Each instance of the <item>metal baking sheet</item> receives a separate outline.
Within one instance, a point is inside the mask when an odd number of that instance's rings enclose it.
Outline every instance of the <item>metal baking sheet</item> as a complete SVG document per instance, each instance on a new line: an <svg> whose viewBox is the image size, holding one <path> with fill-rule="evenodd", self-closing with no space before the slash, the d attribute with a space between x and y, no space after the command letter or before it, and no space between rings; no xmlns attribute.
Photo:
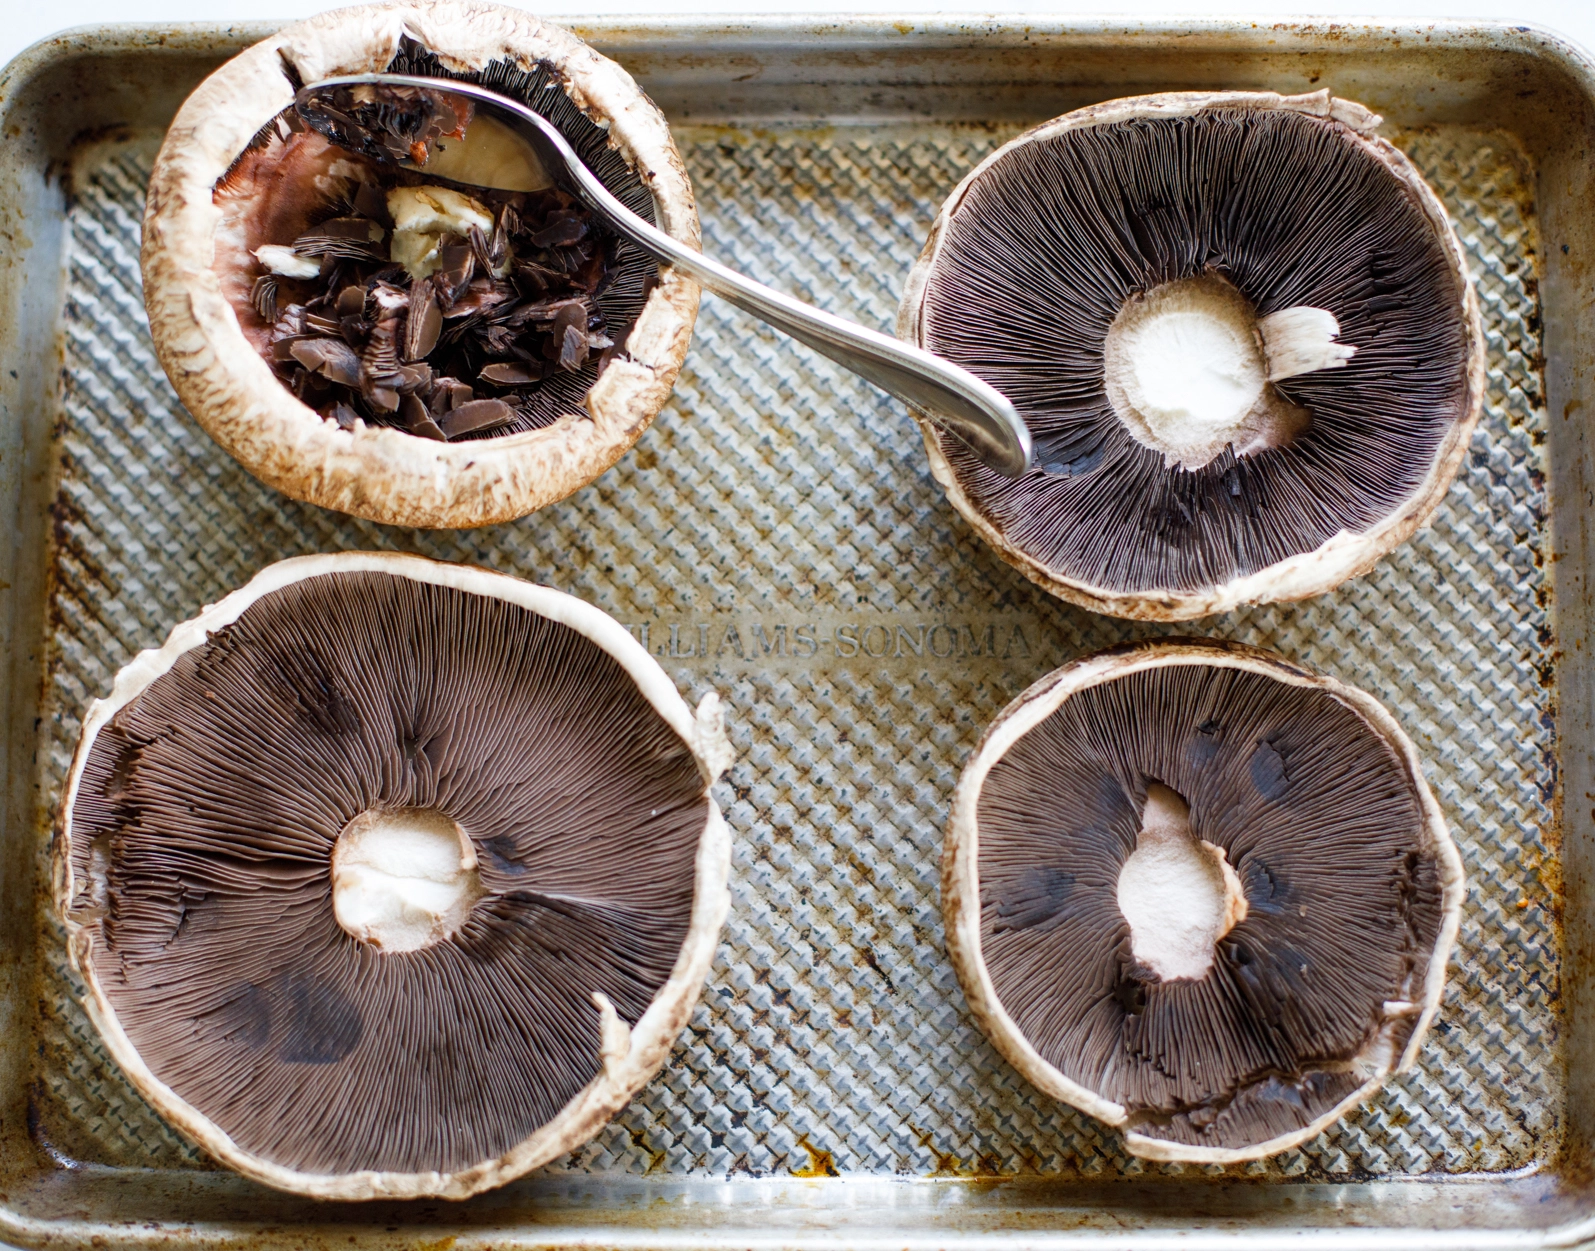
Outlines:
<svg viewBox="0 0 1595 1251"><path fill-rule="evenodd" d="M899 1245L1166 1234L1190 1245L1303 1233L1365 1245L1566 1243L1595 1204L1582 1179L1589 1093L1579 1079L1585 952L1588 743L1582 483L1589 471L1577 388L1595 344L1567 322L1590 298L1588 172L1564 146L1591 111L1588 67L1544 37L1512 31L1197 27L1120 33L1090 27L852 23L589 28L582 32L634 70L676 125L713 256L866 324L890 325L902 281L940 201L968 168L1027 123L1097 99L1180 86L1327 87L1377 108L1451 211L1479 287L1490 356L1487 406L1462 473L1429 528L1366 576L1321 599L1160 629L1094 615L1051 600L996 558L942 499L912 425L896 402L710 298L670 406L630 456L588 489L517 524L451 534L379 527L284 499L239 470L178 406L149 346L136 265L144 186L166 116L203 71L260 31L99 32L35 49L0 82L0 125L29 127L33 179L0 184L0 241L10 230L7 309L37 312L11 325L0 480L19 516L9 581L12 788L4 833L6 975L0 1233L21 1244L167 1240L470 1239L504 1243ZM736 841L731 919L704 999L664 1072L591 1144L535 1177L468 1204L335 1206L281 1197L221 1172L163 1125L105 1056L85 1018L43 887L48 824L84 708L130 656L276 558L343 547L397 549L486 565L568 590L616 615L659 658L689 697L720 691L741 757L719 793ZM1269 647L1380 695L1415 740L1468 866L1469 892L1445 1001L1416 1069L1304 1148L1234 1170L1136 1161L1113 1131L1034 1092L985 1042L965 1007L942 942L936 881L943 822L959 768L986 723L1031 680L1083 652L1151 633L1209 633Z"/></svg>

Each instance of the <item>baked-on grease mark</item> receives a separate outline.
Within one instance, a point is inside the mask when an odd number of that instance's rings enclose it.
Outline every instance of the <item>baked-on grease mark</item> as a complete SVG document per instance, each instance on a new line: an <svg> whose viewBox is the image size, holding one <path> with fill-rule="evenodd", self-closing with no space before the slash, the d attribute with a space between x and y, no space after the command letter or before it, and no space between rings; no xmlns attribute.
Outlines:
<svg viewBox="0 0 1595 1251"><path fill-rule="evenodd" d="M1305 1127L1368 1079L1350 1061L1388 1032L1388 1049L1399 1055L1416 1017L1391 1018L1389 1004L1419 1001L1445 912L1440 870L1425 846L1419 797L1394 750L1349 706L1326 691L1239 669L1184 663L1140 669L1077 691L992 763L978 798L981 951L998 999L1020 1033L1066 1078L1127 1109L1130 1128L1141 1135L1201 1146L1242 1147ZM1132 953L1130 924L1116 902L1117 883L1136 843L1150 791L1170 787L1188 807L1189 834L1222 852L1245 902L1244 917L1220 934L1202 976L1164 979Z"/></svg>
<svg viewBox="0 0 1595 1251"><path fill-rule="evenodd" d="M972 507L1029 557L1079 583L1115 592L1189 591L1222 585L1318 547L1342 530L1361 534L1401 505L1420 484L1469 399L1470 332L1449 254L1420 204L1389 168L1337 123L1290 110L1213 107L1194 114L1081 126L1017 145L975 179L947 224L923 299L923 344L976 373L1012 399L1034 434L1040 471L1012 480L988 470L951 440L941 447ZM1240 441L1198 467L1180 468L1132 434L1111 402L1103 368L1108 332L1128 303L1167 284L1207 278L1232 286L1261 319L1300 307L1331 313L1348 356L1337 365L1267 382L1272 429L1248 453ZM1305 415L1297 430L1284 418L1295 409Z"/></svg>
<svg viewBox="0 0 1595 1251"><path fill-rule="evenodd" d="M561 1110L599 1071L599 991L628 1025L639 1019L669 975L687 932L708 800L697 760L616 661L581 634L510 602L387 574L342 572L302 580L264 596L122 708L89 750L74 807L75 920L95 927L97 977L130 1039L154 1074L246 1148L275 1163L310 1172L451 1170L499 1156ZM421 950L385 953L345 932L333 913L330 865L338 834L363 811L446 812L473 840L483 892L458 932Z"/></svg>
<svg viewBox="0 0 1595 1251"><path fill-rule="evenodd" d="M1247 916L1247 903L1241 881L1228 864L1224 850L1200 838L1191 825L1189 806L1177 792L1157 781L1148 781L1136 849L1121 865L1116 891L1117 905L1130 927L1130 947L1136 961L1161 980L1202 978L1212 963L1215 945Z"/></svg>

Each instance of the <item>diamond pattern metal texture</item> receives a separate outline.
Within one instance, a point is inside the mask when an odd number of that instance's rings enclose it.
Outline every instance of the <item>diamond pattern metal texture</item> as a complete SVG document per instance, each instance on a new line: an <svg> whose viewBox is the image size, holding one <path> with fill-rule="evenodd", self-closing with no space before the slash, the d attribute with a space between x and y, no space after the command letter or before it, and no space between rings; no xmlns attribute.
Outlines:
<svg viewBox="0 0 1595 1251"><path fill-rule="evenodd" d="M1116 1133L1036 1092L995 1054L972 1021L943 948L937 886L941 834L957 773L985 724L1030 681L1078 654L1162 630L1084 613L1051 600L998 560L957 516L929 477L919 437L897 403L710 298L672 403L631 455L594 485L518 524L452 534L382 528L290 501L253 481L180 408L150 350L137 275L138 226L152 143L114 147L77 177L70 257L45 788L54 803L87 705L137 651L277 558L320 550L382 547L477 563L564 588L631 625L693 700L712 687L725 696L739 760L718 793L736 837L731 916L706 995L666 1068L630 1108L560 1169L680 1174L1112 1174L1182 1170L1129 1158ZM1467 862L1470 889L1444 1007L1415 1070L1308 1146L1243 1170L1257 1175L1347 1177L1523 1168L1555 1151L1559 1106L1554 737L1541 389L1530 183L1520 157L1501 136L1446 131L1401 137L1453 213L1479 284L1490 351L1488 407L1463 470L1432 525L1368 576L1309 604L1259 608L1183 628L1269 647L1380 695L1414 738ZM867 324L890 325L902 281L941 198L1011 130L925 124L814 130L685 128L678 134L703 210L706 250L740 269ZM154 1115L105 1056L81 1010L56 923L44 901L36 1110L40 1136L60 1157L118 1165L210 1167Z"/></svg>

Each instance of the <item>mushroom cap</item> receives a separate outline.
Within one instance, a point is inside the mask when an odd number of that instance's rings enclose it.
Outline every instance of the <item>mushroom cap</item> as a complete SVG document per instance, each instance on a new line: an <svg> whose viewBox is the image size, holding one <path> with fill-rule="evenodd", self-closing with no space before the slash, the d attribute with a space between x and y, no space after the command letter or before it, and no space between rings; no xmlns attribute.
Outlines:
<svg viewBox="0 0 1595 1251"><path fill-rule="evenodd" d="M610 144L652 194L657 224L674 238L697 248L700 232L690 183L663 116L624 70L563 29L514 9L467 0L365 5L325 13L285 28L233 58L204 81L179 110L156 160L147 197L141 258L146 306L157 356L185 406L216 441L262 481L298 499L384 523L426 527L470 527L511 520L562 498L598 477L635 443L665 404L687 351L700 295L697 284L675 269L664 267L625 343L588 393L583 407L547 427L489 439L440 444L390 427L341 430L288 392L247 340L213 266L222 216L214 200L214 187L258 134L291 104L295 88L289 68L303 84L336 75L384 71L407 36L434 54L448 71L473 75L500 65L530 71L541 63L557 71L572 102L607 131Z"/></svg>
<svg viewBox="0 0 1595 1251"><path fill-rule="evenodd" d="M1389 1075L1411 1065L1439 1003L1465 888L1462 864L1410 741L1385 708L1367 694L1257 649L1211 640L1168 640L1115 648L1061 667L1024 692L990 726L959 780L943 861L943 906L950 953L972 1011L998 1050L1038 1089L1125 1131L1128 1149L1148 1159L1224 1163L1260 1158L1305 1142L1372 1095ZM1217 852L1246 899L1202 977L1164 980L1138 962L1115 889L1154 789L1162 787L1188 801L1191 833Z"/></svg>
<svg viewBox="0 0 1595 1251"><path fill-rule="evenodd" d="M698 1000L728 905L729 835L708 787L731 760L714 694L691 713L662 669L613 618L567 595L484 570L393 554L348 553L286 559L172 632L164 646L140 653L89 708L62 802L54 857L55 901L87 990L85 1007L114 1059L157 1112L224 1164L270 1186L328 1199L464 1197L506 1182L585 1143L658 1071ZM355 938L333 906L341 837L372 811L452 821L479 872L478 896L458 930L420 949L383 950Z"/></svg>
<svg viewBox="0 0 1595 1251"><path fill-rule="evenodd" d="M1184 621L1251 603L1307 598L1365 572L1423 524L1445 494L1466 449L1484 397L1484 345L1476 297L1444 208L1409 159L1374 132L1381 118L1325 92L1292 97L1250 92L1160 94L1106 102L1043 123L1001 147L967 175L944 204L905 286L897 334L962 364L1010 395L1033 430L1042 464L1049 450L1066 471L1003 480L919 414L933 473L957 509L1004 558L1054 595L1092 610L1135 619ZM1356 354L1343 368L1324 368L1274 384L1285 401L1312 410L1313 425L1291 445L1223 457L1193 472L1170 468L1122 426L1108 399L1101 350L1116 312L1140 290L1216 271L1235 284L1262 316L1302 305L1327 308ZM1061 255L1074 265L1066 290L1037 267ZM1035 342L1014 353L1003 336L1010 323L1035 332ZM971 305L958 308L944 297L955 283L968 284ZM1347 455L1366 455L1360 475L1344 467ZM990 217L1020 209L1002 229ZM1192 140L1205 127L1214 142Z"/></svg>

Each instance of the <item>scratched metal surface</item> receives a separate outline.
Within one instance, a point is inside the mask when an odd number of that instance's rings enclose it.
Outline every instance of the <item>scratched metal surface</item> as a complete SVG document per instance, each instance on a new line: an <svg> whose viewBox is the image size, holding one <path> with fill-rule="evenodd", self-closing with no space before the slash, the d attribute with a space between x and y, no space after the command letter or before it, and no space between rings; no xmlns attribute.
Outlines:
<svg viewBox="0 0 1595 1251"><path fill-rule="evenodd" d="M712 686L726 697L740 760L719 793L736 837L732 913L706 995L665 1071L564 1170L683 1174L1121 1174L1161 1168L1128 1158L1114 1132L1037 1094L998 1058L972 1023L943 950L936 885L942 823L958 770L984 724L1032 679L1081 652L1156 631L1055 604L992 556L941 498L902 410L864 385L709 299L672 405L623 464L566 502L513 525L450 535L386 529L294 503L257 484L216 448L179 407L150 351L137 278L138 222L152 147L148 139L105 148L75 178L45 771L57 795L84 707L136 651L276 558L334 548L398 548L487 565L573 591L632 625L692 698ZM1381 695L1413 736L1467 861L1469 890L1451 984L1416 1070L1314 1142L1248 1172L1333 1178L1524 1169L1554 1153L1561 1107L1551 705L1541 382L1529 180L1507 140L1450 131L1400 137L1453 212L1480 287L1490 351L1489 402L1466 465L1431 527L1368 576L1308 605L1258 609L1200 624L1202 631L1270 647ZM927 124L809 130L686 128L678 134L703 208L706 249L750 273L871 324L890 324L900 283L945 192L1009 130ZM41 904L44 937L35 1108L39 1136L63 1159L118 1165L208 1167L148 1109L104 1055L80 1009L54 921Z"/></svg>

